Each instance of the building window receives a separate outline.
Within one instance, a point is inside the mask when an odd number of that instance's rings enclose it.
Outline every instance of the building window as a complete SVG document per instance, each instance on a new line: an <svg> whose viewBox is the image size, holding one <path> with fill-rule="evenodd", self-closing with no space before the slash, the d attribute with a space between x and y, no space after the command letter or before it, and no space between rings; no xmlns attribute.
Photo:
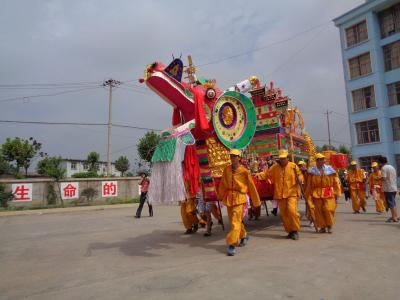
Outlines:
<svg viewBox="0 0 400 300"><path fill-rule="evenodd" d="M370 53L366 53L359 56L349 59L349 63L350 79L352 79L368 74L372 72L371 65L370 57Z"/></svg>
<svg viewBox="0 0 400 300"><path fill-rule="evenodd" d="M363 170L368 171L372 168L371 167L372 162L377 162L380 156L369 156L365 157L361 157L359 158L360 168L365 169Z"/></svg>
<svg viewBox="0 0 400 300"><path fill-rule="evenodd" d="M346 39L347 47L350 47L360 43L368 39L367 24L365 20L364 21L346 29Z"/></svg>
<svg viewBox="0 0 400 300"><path fill-rule="evenodd" d="M399 141L400 139L400 117L396 117L398 118L393 118L391 119L393 135L393 140L395 141Z"/></svg>
<svg viewBox="0 0 400 300"><path fill-rule="evenodd" d="M396 163L397 177L400 177L400 154L396 154L395 157Z"/></svg>
<svg viewBox="0 0 400 300"><path fill-rule="evenodd" d="M396 5L384 10L378 14L379 21L381 33L381 37L384 38L393 34L400 31L400 4L396 4Z"/></svg>
<svg viewBox="0 0 400 300"><path fill-rule="evenodd" d="M88 170L88 168L89 168L87 163L83 163L83 168L84 170Z"/></svg>
<svg viewBox="0 0 400 300"><path fill-rule="evenodd" d="M380 141L379 132L378 121L376 119L372 120L358 123L355 124L357 133L358 144L364 144L378 142Z"/></svg>
<svg viewBox="0 0 400 300"><path fill-rule="evenodd" d="M365 110L371 108L376 107L375 101L374 86L370 86L352 91L353 105L353 111L356 112Z"/></svg>
<svg viewBox="0 0 400 300"><path fill-rule="evenodd" d="M400 67L400 40L395 42L387 45L383 47L384 58L385 66L385 71L389 71Z"/></svg>
<svg viewBox="0 0 400 300"><path fill-rule="evenodd" d="M400 81L387 85L387 90L389 102L389 106L397 105L400 104Z"/></svg>
<svg viewBox="0 0 400 300"><path fill-rule="evenodd" d="M71 162L71 170L76 170L77 168L76 162Z"/></svg>

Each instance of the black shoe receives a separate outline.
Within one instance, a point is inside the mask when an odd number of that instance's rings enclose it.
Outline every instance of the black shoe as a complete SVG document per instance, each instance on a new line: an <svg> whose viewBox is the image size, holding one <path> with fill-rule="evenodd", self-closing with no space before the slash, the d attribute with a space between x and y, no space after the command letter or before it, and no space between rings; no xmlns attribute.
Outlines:
<svg viewBox="0 0 400 300"><path fill-rule="evenodd" d="M212 233L210 232L205 232L203 235L203 236L208 237L212 235Z"/></svg>
<svg viewBox="0 0 400 300"><path fill-rule="evenodd" d="M286 237L288 239L292 239L293 233L294 232L290 232Z"/></svg>
<svg viewBox="0 0 400 300"><path fill-rule="evenodd" d="M192 229L187 229L185 233L183 234L193 234L194 233Z"/></svg>
<svg viewBox="0 0 400 300"><path fill-rule="evenodd" d="M275 216L277 216L277 208L275 208L271 210L271 213Z"/></svg>
<svg viewBox="0 0 400 300"><path fill-rule="evenodd" d="M196 233L197 232L199 227L198 224L194 224L192 229L193 233Z"/></svg>
<svg viewBox="0 0 400 300"><path fill-rule="evenodd" d="M367 212L366 211L365 207L362 207L363 212Z"/></svg>
<svg viewBox="0 0 400 300"><path fill-rule="evenodd" d="M299 240L299 236L298 231L297 233L296 231L292 233L292 235L291 239L294 240Z"/></svg>
<svg viewBox="0 0 400 300"><path fill-rule="evenodd" d="M135 215L135 218L140 218L140 215Z"/></svg>

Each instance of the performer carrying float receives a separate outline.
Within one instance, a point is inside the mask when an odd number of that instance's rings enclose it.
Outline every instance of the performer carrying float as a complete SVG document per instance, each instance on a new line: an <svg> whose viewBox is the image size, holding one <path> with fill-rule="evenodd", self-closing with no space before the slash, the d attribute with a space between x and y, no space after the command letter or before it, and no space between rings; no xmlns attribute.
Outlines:
<svg viewBox="0 0 400 300"><path fill-rule="evenodd" d="M245 246L249 238L248 234L243 223L243 213L248 202L248 198L247 194L249 194L252 200L253 206L258 207L261 205L260 199L252 178L249 171L240 164L240 160L241 154L240 150L232 149L230 152L231 165L225 168L222 176L218 191L218 198L223 201L227 208L230 225L230 231L225 239L228 246L227 251L227 256L233 256L236 252L236 246L242 247Z"/></svg>

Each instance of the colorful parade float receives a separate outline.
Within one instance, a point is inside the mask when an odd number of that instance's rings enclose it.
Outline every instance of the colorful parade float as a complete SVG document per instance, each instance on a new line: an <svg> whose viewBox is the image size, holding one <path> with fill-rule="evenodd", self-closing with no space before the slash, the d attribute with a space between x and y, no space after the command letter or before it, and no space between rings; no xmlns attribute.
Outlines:
<svg viewBox="0 0 400 300"><path fill-rule="evenodd" d="M174 59L166 68L160 61L147 66L144 77L141 81L173 107L172 128L162 131L160 144L156 147L152 162L152 181L149 192L149 201L155 203L175 203L184 200L187 192L196 193L201 187L205 201L216 201L218 184L225 167L230 164L229 149L239 149L243 151L245 159L267 160L275 157L280 149L284 148L288 150L292 161L313 159L316 149L310 136L305 130L302 115L299 109L294 106L292 100L272 83L262 85L257 77L253 76L225 90L219 90L216 80L198 77L190 56L186 67L180 59ZM265 199L271 198L273 192L268 182L258 183L259 194ZM190 184L185 188L184 181Z"/></svg>

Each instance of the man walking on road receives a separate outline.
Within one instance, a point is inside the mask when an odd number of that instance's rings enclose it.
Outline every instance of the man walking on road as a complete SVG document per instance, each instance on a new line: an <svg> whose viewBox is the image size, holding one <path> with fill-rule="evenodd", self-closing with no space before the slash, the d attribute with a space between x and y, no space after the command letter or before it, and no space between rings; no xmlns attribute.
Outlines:
<svg viewBox="0 0 400 300"><path fill-rule="evenodd" d="M146 200L148 191L149 185L150 182L145 173L142 173L141 176L142 179L140 183L139 184L141 188L140 203L135 216L136 218L140 218L141 216L142 209ZM148 202L149 210L149 216L152 217L153 215L153 209L151 204L149 203Z"/></svg>
<svg viewBox="0 0 400 300"><path fill-rule="evenodd" d="M283 149L278 152L278 163L274 164L268 171L257 174L258 177L262 180L267 178L271 180L274 186L274 197L277 201L285 231L288 232L287 238L294 240L299 240L300 220L300 216L298 212L297 205L299 194L299 184L303 184L304 181L303 176L298 166L294 163L288 160L288 150Z"/></svg>
<svg viewBox="0 0 400 300"><path fill-rule="evenodd" d="M350 169L348 173L348 181L350 189L350 194L352 202L352 207L355 214L359 213L360 207L366 213L366 188L365 184L366 180L365 173L363 169L358 168L356 160L350 163Z"/></svg>
<svg viewBox="0 0 400 300"><path fill-rule="evenodd" d="M392 217L387 220L387 222L400 222L397 214L397 209L395 199L397 191L397 177L395 168L387 163L387 157L381 157L378 159L381 169L383 189L388 208L390 209Z"/></svg>

